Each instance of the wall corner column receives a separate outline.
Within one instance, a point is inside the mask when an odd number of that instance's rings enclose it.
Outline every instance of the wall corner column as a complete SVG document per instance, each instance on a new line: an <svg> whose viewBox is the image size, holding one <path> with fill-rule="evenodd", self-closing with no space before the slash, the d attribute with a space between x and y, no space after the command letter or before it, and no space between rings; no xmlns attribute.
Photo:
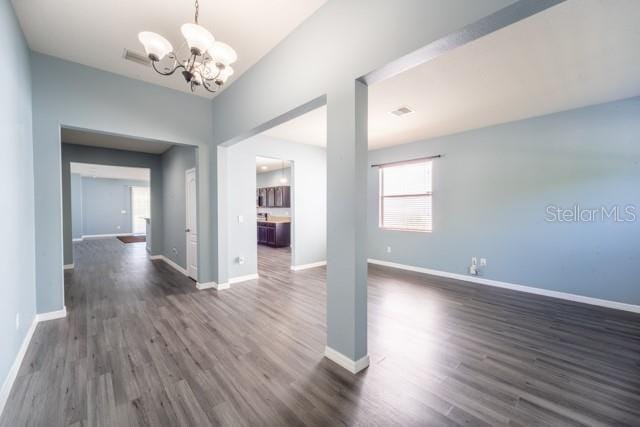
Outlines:
<svg viewBox="0 0 640 427"><path fill-rule="evenodd" d="M369 365L367 345L367 264L366 249L367 146L368 88L363 82L351 80L344 84L335 84L327 94L327 301L327 345L325 356L355 374Z"/></svg>

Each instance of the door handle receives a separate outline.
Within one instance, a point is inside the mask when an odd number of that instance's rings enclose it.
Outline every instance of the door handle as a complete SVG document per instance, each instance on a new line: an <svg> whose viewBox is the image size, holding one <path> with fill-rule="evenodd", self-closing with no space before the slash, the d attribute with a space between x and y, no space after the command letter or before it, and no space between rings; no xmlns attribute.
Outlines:
<svg viewBox="0 0 640 427"><path fill-rule="evenodd" d="M185 228L185 232L187 233L191 231L188 227L186 230Z"/></svg>

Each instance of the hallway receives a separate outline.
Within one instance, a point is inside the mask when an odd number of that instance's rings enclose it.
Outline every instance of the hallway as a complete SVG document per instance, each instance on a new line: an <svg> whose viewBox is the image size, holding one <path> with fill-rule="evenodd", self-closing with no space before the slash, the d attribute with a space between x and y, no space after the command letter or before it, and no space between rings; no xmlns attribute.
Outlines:
<svg viewBox="0 0 640 427"><path fill-rule="evenodd" d="M143 244L123 244L115 238L75 242L76 269L65 274L68 318L39 324L0 422L1 426L32 425L301 425L441 425L464 424L483 425L634 424L640 416L640 316L499 289L476 286L370 265L369 306L369 344L372 365L357 377L322 357L325 344L325 269L261 271L261 279L237 284L224 291L197 291L193 282L161 261L149 261Z"/></svg>

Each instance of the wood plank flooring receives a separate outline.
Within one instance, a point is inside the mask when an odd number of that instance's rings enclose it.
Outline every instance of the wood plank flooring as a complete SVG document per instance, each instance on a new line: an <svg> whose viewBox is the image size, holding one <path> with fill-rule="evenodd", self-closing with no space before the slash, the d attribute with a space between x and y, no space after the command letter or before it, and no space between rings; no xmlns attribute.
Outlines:
<svg viewBox="0 0 640 427"><path fill-rule="evenodd" d="M325 344L325 269L319 268L294 273L289 270L289 252L260 246L259 279L237 284L222 292L196 290L193 282L161 261L148 261L143 244L124 244L113 238L74 243L76 269L65 273L68 318L39 323L0 421L1 426L126 425L244 426L327 425L422 426L441 425L640 425L640 316L631 314L385 268L370 265L369 306L369 347L372 366L355 377L322 357Z"/></svg>

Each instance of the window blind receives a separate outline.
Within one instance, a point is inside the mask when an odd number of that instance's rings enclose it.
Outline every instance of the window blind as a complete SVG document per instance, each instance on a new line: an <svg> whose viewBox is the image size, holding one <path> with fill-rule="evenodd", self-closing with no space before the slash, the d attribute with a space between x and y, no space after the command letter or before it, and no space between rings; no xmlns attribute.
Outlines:
<svg viewBox="0 0 640 427"><path fill-rule="evenodd" d="M380 175L380 227L386 229L428 232L433 229L432 204L432 174L431 161L423 161L382 167L379 171Z"/></svg>

